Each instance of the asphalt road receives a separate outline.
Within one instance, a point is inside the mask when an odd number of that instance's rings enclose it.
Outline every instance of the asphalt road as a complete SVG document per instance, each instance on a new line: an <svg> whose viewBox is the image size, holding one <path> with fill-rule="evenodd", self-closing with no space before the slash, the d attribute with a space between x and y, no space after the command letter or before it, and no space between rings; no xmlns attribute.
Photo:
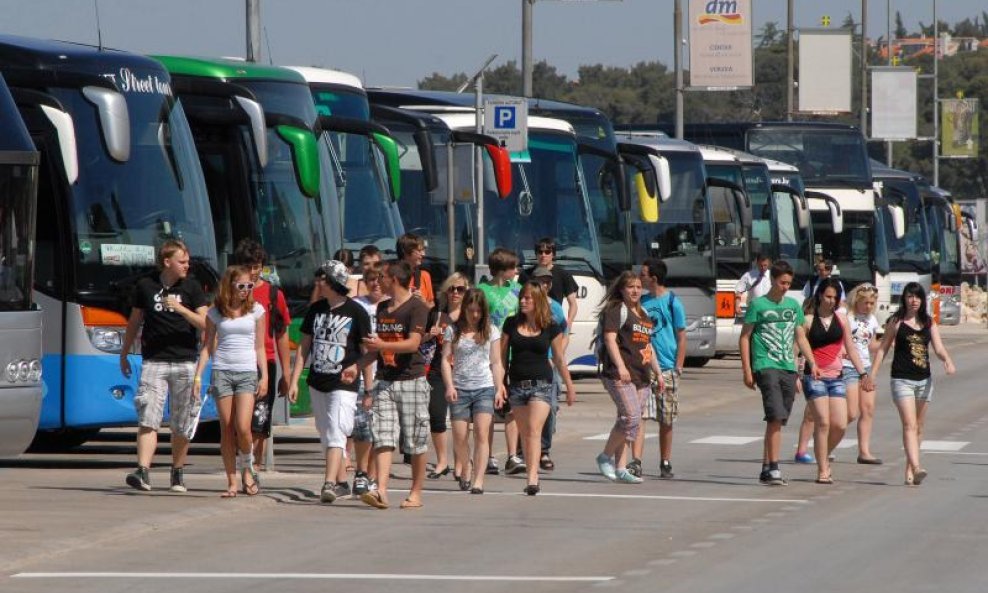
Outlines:
<svg viewBox="0 0 988 593"><path fill-rule="evenodd" d="M319 591L323 590L428 592L576 591L612 588L641 592L882 591L985 591L988 539L988 406L983 381L988 331L968 326L944 330L959 372L948 379L939 371L922 456L930 476L921 487L905 488L899 422L882 379L872 450L887 461L883 466L858 466L853 442L839 448L832 486L814 484L815 466L786 463L789 487L758 485L762 427L758 394L742 388L738 360L719 360L685 375L680 420L675 432L674 480L658 480L656 439L649 439L644 485L613 485L597 474L593 459L613 421L613 406L596 380L580 380L578 405L563 410L553 451L558 469L542 477L542 495L522 496L523 477L490 477L483 497L461 493L452 479L428 483L424 509L376 511L353 499L320 505L321 455L309 423L283 428L277 447L277 471L262 473L262 496L220 500L224 484L216 445L195 445L187 475L188 495L167 492L167 458L160 454L151 475L157 490L140 494L123 485L123 476L134 465L133 431L110 431L71 454L27 456L0 464L0 591L144 592ZM391 502L400 502L410 468L398 465ZM796 421L784 431L784 450L790 459L796 436ZM503 454L503 438L498 433L495 446Z"/></svg>

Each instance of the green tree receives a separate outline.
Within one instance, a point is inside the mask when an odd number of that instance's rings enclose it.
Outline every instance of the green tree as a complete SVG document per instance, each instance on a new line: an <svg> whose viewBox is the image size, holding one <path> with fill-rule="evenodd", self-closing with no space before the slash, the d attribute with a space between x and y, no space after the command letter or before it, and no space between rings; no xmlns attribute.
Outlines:
<svg viewBox="0 0 988 593"><path fill-rule="evenodd" d="M779 28L776 22L772 21L766 23L756 37L758 48L764 48L769 47L778 43L784 39L782 31Z"/></svg>
<svg viewBox="0 0 988 593"><path fill-rule="evenodd" d="M902 17L900 12L896 10L895 21L895 37L900 39L908 36L908 31L904 25Z"/></svg>

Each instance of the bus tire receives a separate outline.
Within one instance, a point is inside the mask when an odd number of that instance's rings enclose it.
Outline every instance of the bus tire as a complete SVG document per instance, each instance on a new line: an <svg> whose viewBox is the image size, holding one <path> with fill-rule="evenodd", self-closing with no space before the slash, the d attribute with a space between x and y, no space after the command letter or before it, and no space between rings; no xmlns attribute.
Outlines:
<svg viewBox="0 0 988 593"><path fill-rule="evenodd" d="M710 358L704 357L686 357L684 361L684 366L691 368L697 368L705 366L709 362Z"/></svg>
<svg viewBox="0 0 988 593"><path fill-rule="evenodd" d="M100 428L90 428L88 429L66 429L55 431L42 431L38 432L28 449L29 453L43 453L66 452L78 447L94 437L100 432Z"/></svg>

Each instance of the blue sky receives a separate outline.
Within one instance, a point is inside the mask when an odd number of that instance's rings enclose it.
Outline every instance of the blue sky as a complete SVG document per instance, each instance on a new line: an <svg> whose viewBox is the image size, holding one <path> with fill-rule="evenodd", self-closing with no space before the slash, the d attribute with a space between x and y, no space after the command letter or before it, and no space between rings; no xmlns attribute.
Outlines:
<svg viewBox="0 0 988 593"><path fill-rule="evenodd" d="M263 22L275 63L332 67L354 72L370 84L411 86L432 72L450 73L475 70L490 53L500 54L495 65L511 59L521 60L521 0L261 0ZM539 0L534 7L534 59L547 61L572 78L579 65L593 63L625 67L641 61L660 60L672 66L672 0L632 0L593 2ZM243 56L245 49L245 0L98 0L105 45L137 52ZM0 0L0 33L96 43L96 23L93 0ZM885 33L887 3L902 13L907 29L917 29L917 22L932 23L932 0L868 0L869 37L879 37ZM816 27L825 13L838 25L849 11L859 20L862 0L796 0L796 26ZM939 0L939 18L950 23L988 11L984 0ZM753 0L756 32L766 20L785 26L787 0ZM689 0L681 0L685 11Z"/></svg>

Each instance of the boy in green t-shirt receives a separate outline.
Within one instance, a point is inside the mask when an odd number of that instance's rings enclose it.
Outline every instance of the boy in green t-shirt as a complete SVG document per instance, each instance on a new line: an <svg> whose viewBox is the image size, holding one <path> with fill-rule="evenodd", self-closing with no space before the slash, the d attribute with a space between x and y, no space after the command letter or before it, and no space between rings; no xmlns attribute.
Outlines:
<svg viewBox="0 0 988 593"><path fill-rule="evenodd" d="M762 468L758 481L768 485L787 485L779 467L781 449L781 428L787 423L797 388L795 346L799 349L812 369L813 377L817 378L819 373L803 327L804 316L798 301L785 295L792 283L793 269L787 261L776 261L770 271L772 287L767 295L755 299L750 303L746 312L739 345L742 361L744 385L753 390L756 384L761 391L766 424Z"/></svg>

